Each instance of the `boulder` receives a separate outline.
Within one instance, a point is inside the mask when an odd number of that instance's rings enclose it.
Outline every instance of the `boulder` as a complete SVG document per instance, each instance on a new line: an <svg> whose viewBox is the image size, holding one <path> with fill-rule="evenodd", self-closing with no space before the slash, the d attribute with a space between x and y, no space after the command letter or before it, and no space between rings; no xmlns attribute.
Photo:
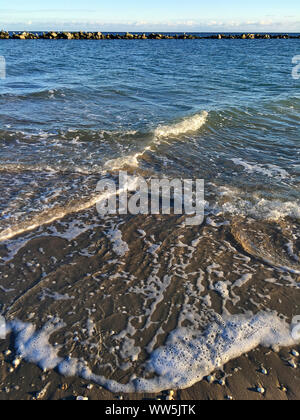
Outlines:
<svg viewBox="0 0 300 420"><path fill-rule="evenodd" d="M149 39L162 39L162 35L161 34L153 33L149 35Z"/></svg>
<svg viewBox="0 0 300 420"><path fill-rule="evenodd" d="M64 32L59 34L59 38L63 39L67 39L69 40L74 39L74 35L72 33L68 32Z"/></svg>
<svg viewBox="0 0 300 420"><path fill-rule="evenodd" d="M0 33L0 39L9 39L9 33L2 30Z"/></svg>
<svg viewBox="0 0 300 420"><path fill-rule="evenodd" d="M134 35L130 33L127 32L125 36L126 39L134 39Z"/></svg>
<svg viewBox="0 0 300 420"><path fill-rule="evenodd" d="M18 39L23 40L27 39L27 38L29 34L25 32L21 33L23 34L13 34L13 39Z"/></svg>

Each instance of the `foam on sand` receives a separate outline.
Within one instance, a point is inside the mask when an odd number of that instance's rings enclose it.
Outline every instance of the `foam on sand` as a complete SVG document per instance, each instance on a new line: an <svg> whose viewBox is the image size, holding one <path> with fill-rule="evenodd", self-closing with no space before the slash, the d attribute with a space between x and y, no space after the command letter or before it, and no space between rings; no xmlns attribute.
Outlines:
<svg viewBox="0 0 300 420"><path fill-rule="evenodd" d="M34 325L15 321L8 323L8 328L16 335L16 348L18 357L32 363L36 364L45 370L57 368L62 375L69 376L78 376L86 380L94 382L114 392L158 392L168 389L183 389L191 386L228 362L250 351L259 346L270 347L277 351L280 347L291 346L296 344L291 332L289 325L274 313L261 312L254 316L237 315L220 317L202 333L198 332L191 328L180 328L175 330L170 334L166 344L152 352L146 364L146 370L157 375L154 379L135 378L125 385L101 376L94 375L85 361L72 358L63 358L58 356L60 348L52 346L49 341L53 333L62 328L63 324L56 319L48 322L42 330L36 331Z"/></svg>
<svg viewBox="0 0 300 420"><path fill-rule="evenodd" d="M48 322L40 331L36 332L34 325L27 323L23 323L19 321L14 321L8 324L8 329L11 329L15 333L16 337L15 345L19 358L23 359L29 362L34 363L44 370L54 369L64 359L58 357L59 347L56 348L49 343L49 338L64 325L55 319Z"/></svg>
<svg viewBox="0 0 300 420"><path fill-rule="evenodd" d="M188 388L228 362L246 353L259 346L272 347L276 349L282 346L289 346L294 344L290 329L287 324L274 314L260 313L255 316L249 317L240 315L234 316L224 316L218 324L211 325L204 334L197 335L194 331L186 328L175 330L170 336L166 345L152 353L149 363L149 368L161 377L159 383L166 389L172 388Z"/></svg>
<svg viewBox="0 0 300 420"><path fill-rule="evenodd" d="M112 248L115 253L119 256L122 257L126 255L126 254L129 250L128 244L122 239L122 233L117 227L110 229L107 234L107 236L110 240L112 244Z"/></svg>

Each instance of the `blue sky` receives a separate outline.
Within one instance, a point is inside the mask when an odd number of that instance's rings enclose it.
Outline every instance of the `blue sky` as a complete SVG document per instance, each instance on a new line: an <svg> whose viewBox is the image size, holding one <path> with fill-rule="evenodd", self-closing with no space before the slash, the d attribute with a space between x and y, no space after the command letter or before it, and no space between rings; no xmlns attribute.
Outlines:
<svg viewBox="0 0 300 420"><path fill-rule="evenodd" d="M4 7L0 5L0 28L9 30L72 30L133 31L139 32L144 31L221 31L241 32L248 31L267 31L300 32L300 0L252 0L248 2L241 0L151 0L86 0L85 2L77 0L52 0L48 2L40 0L10 0Z"/></svg>

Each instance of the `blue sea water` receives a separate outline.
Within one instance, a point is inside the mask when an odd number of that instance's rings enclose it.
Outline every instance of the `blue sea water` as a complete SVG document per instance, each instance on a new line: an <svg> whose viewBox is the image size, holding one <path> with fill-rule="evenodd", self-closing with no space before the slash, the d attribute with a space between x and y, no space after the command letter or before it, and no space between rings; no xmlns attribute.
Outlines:
<svg viewBox="0 0 300 420"><path fill-rule="evenodd" d="M74 41L30 40L23 43L15 39L0 43L0 53L6 60L6 79L0 79L0 152L1 190L5 192L0 203L2 228L10 226L23 217L30 218L32 209L37 213L68 199L67 190L74 191L70 184L77 176L76 195L83 199L95 185L86 185L87 175L100 174L107 164L115 169L130 165L130 159L138 154L138 164L135 170L144 169L159 176L194 178L204 178L209 186L235 191L233 201L247 190L251 204L253 197L289 205L285 215L299 216L300 149L299 144L300 81L292 78L292 58L300 53L299 40L194 40L102 41ZM46 204L44 197L51 197L58 185L63 194L55 193L55 202L49 199ZM159 139L154 138L159 126L164 130ZM240 212L235 206L227 206L228 210ZM178 131L171 128L183 121ZM25 203L23 194L25 189L29 194Z"/></svg>

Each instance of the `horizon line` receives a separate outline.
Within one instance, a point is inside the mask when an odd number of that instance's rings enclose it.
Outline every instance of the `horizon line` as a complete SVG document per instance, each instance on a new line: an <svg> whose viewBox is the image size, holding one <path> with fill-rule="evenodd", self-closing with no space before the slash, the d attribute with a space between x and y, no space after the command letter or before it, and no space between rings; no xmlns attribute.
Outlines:
<svg viewBox="0 0 300 420"><path fill-rule="evenodd" d="M169 30L171 31L152 31L146 30L142 31L122 30L118 31L114 30L107 30L103 31L99 30L90 30L84 29L86 30L79 29L75 30L61 29L63 30L53 29L27 30L22 29L20 30L13 29L15 30L6 30L2 27L0 31L13 32L55 32L68 32L72 33L81 32L87 33L88 32L95 32L108 33L106 34L113 33L134 33L138 34L149 33L179 33L202 34L200 33L207 34L248 34L252 33L261 34L259 33L266 34L286 34L290 33L299 34L300 31L281 31L283 30L277 31L251 31L247 30L243 31L203 31L205 30L197 31L187 31L181 30L175 31Z"/></svg>

